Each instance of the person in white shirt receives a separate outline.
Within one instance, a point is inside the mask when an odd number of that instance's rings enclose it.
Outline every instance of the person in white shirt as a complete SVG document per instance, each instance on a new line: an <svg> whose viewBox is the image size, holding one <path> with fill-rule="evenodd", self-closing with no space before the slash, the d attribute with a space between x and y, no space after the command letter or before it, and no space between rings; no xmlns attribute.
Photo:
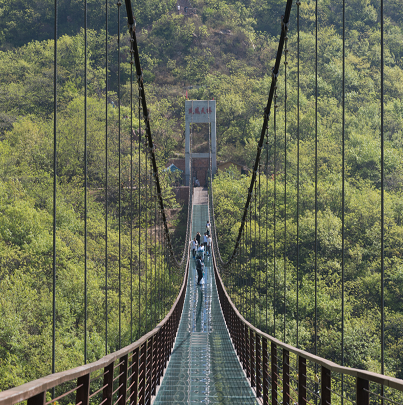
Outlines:
<svg viewBox="0 0 403 405"><path fill-rule="evenodd" d="M204 256L205 250L203 245L200 245L197 249L197 255L201 257L202 259L203 260L204 260Z"/></svg>
<svg viewBox="0 0 403 405"><path fill-rule="evenodd" d="M212 240L211 236L208 236L207 241L207 243L206 252L209 257L211 253L211 248Z"/></svg>
<svg viewBox="0 0 403 405"><path fill-rule="evenodd" d="M203 243L205 248L207 247L207 239L208 241L207 231L204 235L204 239Z"/></svg>
<svg viewBox="0 0 403 405"><path fill-rule="evenodd" d="M192 249L192 253L194 259L196 254L198 244L196 239L195 237L193 241L192 242L192 246L191 244Z"/></svg>

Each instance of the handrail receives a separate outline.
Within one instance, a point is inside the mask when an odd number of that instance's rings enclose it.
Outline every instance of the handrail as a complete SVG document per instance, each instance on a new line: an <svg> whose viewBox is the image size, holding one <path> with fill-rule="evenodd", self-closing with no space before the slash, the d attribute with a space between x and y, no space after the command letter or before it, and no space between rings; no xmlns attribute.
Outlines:
<svg viewBox="0 0 403 405"><path fill-rule="evenodd" d="M234 346L243 368L247 370L247 374L256 393L257 397L263 396L263 404L268 404L270 390L273 395L277 395L277 387L275 392L267 386L268 370L275 370L276 376L272 376L273 382L278 376L277 364L270 363L273 359L268 352L268 344L270 343L272 352L282 348L283 353L283 362L287 363L284 359L288 359L291 352L300 362L302 358L303 367L309 361L321 367L321 380L326 379L326 384L321 384L321 398L323 403L325 397L327 404L331 403L330 387L331 383L331 372L356 378L356 393L357 403L369 405L370 394L379 395L370 390L369 386L370 382L378 384L382 387L388 387L403 392L403 380L364 370L346 367L307 352L289 345L267 334L255 327L240 314L228 294L225 288L217 266L214 247L212 248L213 265L220 302L226 323ZM289 387L290 370L283 377L283 390L287 388L290 396ZM300 388L301 380L296 372L295 380ZM305 391L305 399L300 401L299 405L307 403ZM266 370L265 378L261 378L262 370ZM306 381L306 370L303 377ZM257 380L254 384L251 377ZM275 355L276 361L279 356ZM276 387L280 385L277 381ZM261 355L262 351L266 355Z"/></svg>
<svg viewBox="0 0 403 405"><path fill-rule="evenodd" d="M29 405L39 403L44 404L46 391L73 380L88 376L88 384L90 374L103 368L106 368L112 364L118 359L127 358L129 353L138 351L143 347L149 347L150 343L158 353L161 358L161 362L157 364L151 363L148 369L145 365L147 372L151 366L151 374L154 375L154 367L158 366L161 370L160 376L162 376L164 369L161 364L165 367L173 346L183 306L186 290L189 268L189 254L188 256L186 267L185 275L181 289L171 309L164 319L152 330L133 343L92 363L74 368L69 370L49 375L44 377L10 389L0 393L0 405L12 405L27 400ZM125 365L127 381L127 360ZM153 386L159 385L159 378ZM160 341L161 345L156 345L155 341ZM108 387L104 387L103 392L107 391L109 384ZM148 361L145 357L142 361ZM41 398L38 402L38 394ZM122 376L118 377L121 381Z"/></svg>

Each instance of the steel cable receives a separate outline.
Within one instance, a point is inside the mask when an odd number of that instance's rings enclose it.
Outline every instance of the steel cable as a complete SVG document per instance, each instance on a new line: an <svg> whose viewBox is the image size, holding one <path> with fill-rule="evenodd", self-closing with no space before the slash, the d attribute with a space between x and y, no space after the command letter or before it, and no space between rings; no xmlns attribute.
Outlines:
<svg viewBox="0 0 403 405"><path fill-rule="evenodd" d="M384 334L385 316L384 293L385 276L384 243L384 235L385 231L384 222L384 195L385 197L384 188L384 116L384 0L380 0L381 44L381 93L381 174L381 246L381 250L380 254L381 262L381 372L383 375L385 370L384 361L385 344L384 340L385 332ZM383 396L384 387L382 384L382 396Z"/></svg>
<svg viewBox="0 0 403 405"><path fill-rule="evenodd" d="M155 148L151 134L150 123L150 113L147 106L144 89L144 81L139 56L136 34L136 26L133 14L132 6L130 0L125 0L129 31L131 39L130 40L131 51L133 55L135 64L138 84L141 100L146 137L147 147L150 154L151 166L155 179L159 204L169 251L169 256L177 268L183 271L187 258L188 243L185 243L184 246L181 260L179 262L176 258L169 232L161 189L155 153Z"/></svg>
<svg viewBox="0 0 403 405"><path fill-rule="evenodd" d="M105 16L106 14L105 23L105 92L105 355L109 354L108 353L108 163L108 94L108 23L108 0L105 0Z"/></svg>
<svg viewBox="0 0 403 405"><path fill-rule="evenodd" d="M253 286L255 285L257 268L257 251L256 247L257 241L257 189L256 191L257 186L256 185L257 179L255 179L254 196L254 241L253 245L254 267L254 277L252 278L253 284ZM253 291L254 311L254 324L256 324L256 288L254 286Z"/></svg>
<svg viewBox="0 0 403 405"><path fill-rule="evenodd" d="M146 154L145 174L146 176L145 199L146 203L145 204L146 207L145 212L145 222L144 231L145 247L144 251L145 257L145 268L144 272L145 276L145 287L144 291L146 304L145 307L145 333L149 332L148 331L148 292L147 288L148 284L148 176L148 152L147 143L145 144Z"/></svg>
<svg viewBox="0 0 403 405"><path fill-rule="evenodd" d="M229 266L236 254L239 246L247 215L248 208L251 200L257 173L257 169L259 164L267 127L270 115L273 98L278 76L284 45L285 38L287 34L292 3L292 0L287 0L285 11L281 23L281 32L275 64L272 71L272 79L267 104L264 113L263 123L257 148L257 152L256 156L250 184L241 222L234 248L228 260L224 263L218 248L217 251L218 264L220 268L225 268ZM213 204L213 198L211 197L211 200Z"/></svg>
<svg viewBox="0 0 403 405"><path fill-rule="evenodd" d="M284 264L283 262L284 270L284 280L283 313L283 341L286 342L286 286L287 264L287 254L286 250L287 238L287 68L288 60L287 62L288 44L288 34L285 38L284 61L284 127Z"/></svg>
<svg viewBox="0 0 403 405"><path fill-rule="evenodd" d="M341 334L341 365L344 366L345 358L344 358L345 318L345 297L344 293L345 289L345 216L345 66L345 43L346 39L345 34L346 25L345 12L345 0L343 0L342 17L342 90L342 258L341 290L342 308L341 325L342 329ZM344 374L342 374L341 383L341 393L344 394ZM345 396L341 395L341 404L343 405Z"/></svg>
<svg viewBox="0 0 403 405"><path fill-rule="evenodd" d="M118 101L118 276L119 314L119 350L121 347L121 327L122 329L121 320L121 295L122 297L121 290L121 190L122 186L121 181L121 117L121 95L120 91L121 83L121 77L120 73L121 65L121 61L120 24L120 12L121 2L119 1L117 2L118 12L118 89L117 93Z"/></svg>
<svg viewBox="0 0 403 405"><path fill-rule="evenodd" d="M265 262L266 284L266 320L265 324L266 328L265 332L268 333L268 272L269 272L268 253L268 205L266 205L265 226L265 240L266 252L265 250L266 256ZM269 152L268 127L266 130L266 186L267 200L269 195Z"/></svg>
<svg viewBox="0 0 403 405"><path fill-rule="evenodd" d="M299 242L299 226L300 194L300 126L300 8L301 2L298 0L296 4L297 4L297 210L296 217L297 215L296 223L297 253L297 280L296 303L296 345L299 349L299 282L300 258L299 251L300 247Z"/></svg>
<svg viewBox="0 0 403 405"><path fill-rule="evenodd" d="M130 64L130 128L130 189L130 304L130 330L131 342L133 342L133 224L134 220L133 203L133 56L131 53Z"/></svg>
<svg viewBox="0 0 403 405"><path fill-rule="evenodd" d="M87 50L88 52L87 45L87 0L85 0L84 3L84 71L84 364L87 364L87 318L88 314L87 309L88 302L87 301L87 268L88 264L87 249L87 237L88 215L87 197L88 183L88 161L87 138L87 62Z"/></svg>
<svg viewBox="0 0 403 405"><path fill-rule="evenodd" d="M277 100L277 84L274 91L274 110L273 125L274 133L273 170L273 229L273 336L276 337L276 264L276 238L277 237L276 230L277 220L276 222L277 211L276 213L277 201L277 162L277 107L278 109Z"/></svg>
<svg viewBox="0 0 403 405"><path fill-rule="evenodd" d="M318 0L316 0L315 5L315 161L314 166L315 164L314 177L315 175L314 184L314 192L315 208L314 231L315 235L314 266L314 274L315 280L314 285L315 293L314 306L315 310L314 323L314 330L315 340L314 347L315 355L317 355L317 334L318 330L317 323L318 325L317 314L317 267L318 245L318 202L317 197L318 189L317 184L318 186Z"/></svg>
<svg viewBox="0 0 403 405"><path fill-rule="evenodd" d="M259 302L258 300L259 318L259 322L260 328L262 328L261 321L261 316L262 312L260 306L261 306L260 301L261 278L261 263L262 259L261 238L261 217L260 213L261 203L261 165L259 165L258 186L258 198L259 214L258 219L259 239L258 237L259 245L259 263L258 272L259 270L258 277L258 288L259 288L258 292Z"/></svg>
<svg viewBox="0 0 403 405"><path fill-rule="evenodd" d="M56 213L57 207L56 203L57 191L57 106L57 95L58 97L57 88L57 50L58 20L58 0L55 0L54 7L55 18L54 21L54 95L54 123L53 134L53 251L52 276L53 274L52 287L52 374L55 373L55 358L56 324L56 258L57 260L56 251ZM55 394L53 388L52 393L52 398L54 398Z"/></svg>
<svg viewBox="0 0 403 405"><path fill-rule="evenodd" d="M138 279L138 311L139 313L138 334L137 338L140 338L141 334L141 261L140 257L141 247L141 201L141 147L142 143L141 130L141 92L139 88L138 103L138 127L139 125L138 134L139 134L138 138Z"/></svg>

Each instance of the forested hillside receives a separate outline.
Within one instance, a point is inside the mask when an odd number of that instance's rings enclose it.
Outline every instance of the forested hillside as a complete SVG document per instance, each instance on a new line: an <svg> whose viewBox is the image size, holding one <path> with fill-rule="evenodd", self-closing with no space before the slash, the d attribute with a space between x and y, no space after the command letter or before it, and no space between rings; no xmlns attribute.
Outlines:
<svg viewBox="0 0 403 405"><path fill-rule="evenodd" d="M57 372L83 363L84 101L87 88L89 255L89 362L105 354L104 291L105 251L105 216L108 212L109 270L111 274L108 351L115 350L118 345L117 327L118 305L117 283L119 226L118 189L123 190L121 245L123 277L127 283L123 293L123 345L131 341L130 305L138 314L137 300L130 301L129 275L130 227L142 226L142 238L146 231L146 215L155 208L143 206L141 216L131 220L130 192L131 140L135 138L133 155L138 155L138 122L134 111L134 137L131 133L130 89L130 56L124 3L119 12L116 2L88 1L87 50L85 46L84 3L76 0L59 0L57 14L57 157L57 255L58 259ZM52 231L54 92L54 1L0 0L0 391L51 372L52 300ZM194 15L178 14L175 0L145 0L133 2L147 98L151 112L151 126L161 166L168 158L182 156L184 145L184 103L186 90L190 99L217 99L217 137L219 158L251 167L256 151L285 4L284 0L254 1L193 1ZM348 365L380 371L379 349L380 85L380 13L378 0L347 0L346 23L346 248ZM341 162L342 1L319 0L318 86L319 176L319 212L320 332L319 355L340 360ZM402 219L403 39L403 10L399 0L385 0L385 148L387 291L386 296L387 372L402 378L402 353L403 307ZM300 114L301 202L300 313L300 347L312 350L312 277L315 72L315 2L302 2L300 9ZM287 86L287 242L287 317L291 320L296 311L296 258L295 254L297 114L297 7L294 3L290 25ZM268 187L263 191L262 201L273 201L273 173L277 178L278 252L284 249L283 223L284 201L284 68L279 81L276 139L272 128L269 135ZM247 178L228 181L226 173L215 182L217 222L223 253L230 253L244 202ZM261 245L268 228L269 269L273 267L272 210L261 203ZM273 297L272 289L258 291L263 329L264 296ZM166 293L166 309L172 300L178 285L171 285ZM166 207L175 206L167 180ZM281 283L282 253L278 253L278 285L281 290ZM287 341L295 343L296 326L287 331ZM118 15L120 15L120 62L118 56ZM283 303L279 299L276 312L280 320ZM138 184L139 172L135 164L133 181ZM272 324L273 308L269 308L268 329ZM106 166L109 178L109 189L105 194ZM149 184L143 169L140 184ZM262 278L267 274L263 263L259 263ZM121 145L117 143L119 122L121 126ZM119 181L118 150L121 154L120 185ZM138 250L134 243L134 258L138 261ZM84 63L87 51L87 80ZM105 145L110 153L106 164ZM146 156L141 152L141 168ZM135 278L132 289L139 290ZM141 260L154 260L151 254Z"/></svg>

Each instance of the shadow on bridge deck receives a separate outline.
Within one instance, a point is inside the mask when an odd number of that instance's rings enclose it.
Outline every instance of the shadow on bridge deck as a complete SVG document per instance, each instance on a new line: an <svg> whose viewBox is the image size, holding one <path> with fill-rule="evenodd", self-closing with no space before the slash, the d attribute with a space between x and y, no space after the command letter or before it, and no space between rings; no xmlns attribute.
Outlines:
<svg viewBox="0 0 403 405"><path fill-rule="evenodd" d="M162 383L153 404L188 404L192 403L215 404L257 404L254 394L243 372L232 345L222 314L217 292L211 256L205 258L205 273L201 286L197 286L197 274L194 260L191 258L186 296L181 320L172 355ZM208 217L207 195L207 191L200 189L195 189L197 195L195 199L198 204L193 204L193 215L192 232L194 236L198 231L203 235Z"/></svg>

